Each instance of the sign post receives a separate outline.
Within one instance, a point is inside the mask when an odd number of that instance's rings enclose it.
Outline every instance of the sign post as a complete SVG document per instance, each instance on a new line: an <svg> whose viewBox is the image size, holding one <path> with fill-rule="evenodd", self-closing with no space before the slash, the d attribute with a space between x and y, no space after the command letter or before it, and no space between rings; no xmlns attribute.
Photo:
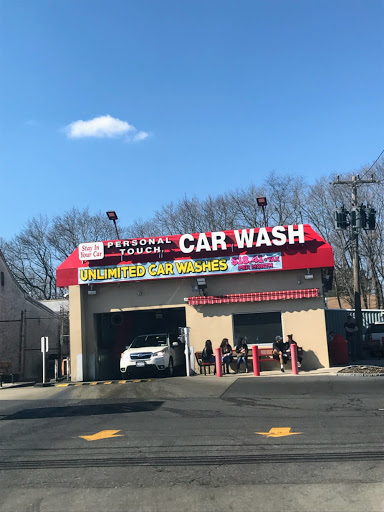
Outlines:
<svg viewBox="0 0 384 512"><path fill-rule="evenodd" d="M44 385L46 378L46 354L48 351L48 337L41 337L41 349L43 360L43 370L42 381Z"/></svg>

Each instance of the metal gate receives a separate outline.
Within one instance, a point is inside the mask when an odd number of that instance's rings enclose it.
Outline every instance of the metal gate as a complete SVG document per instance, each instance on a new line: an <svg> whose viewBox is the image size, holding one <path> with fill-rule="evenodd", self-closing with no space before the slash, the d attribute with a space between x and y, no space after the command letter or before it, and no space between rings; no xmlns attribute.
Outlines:
<svg viewBox="0 0 384 512"><path fill-rule="evenodd" d="M342 334L344 337L345 333L344 324L347 320L348 315L354 316L356 310L352 309L325 309L327 333L333 332L336 334ZM377 322L384 322L384 310L371 309L362 310L363 333L364 335L365 331L369 324Z"/></svg>

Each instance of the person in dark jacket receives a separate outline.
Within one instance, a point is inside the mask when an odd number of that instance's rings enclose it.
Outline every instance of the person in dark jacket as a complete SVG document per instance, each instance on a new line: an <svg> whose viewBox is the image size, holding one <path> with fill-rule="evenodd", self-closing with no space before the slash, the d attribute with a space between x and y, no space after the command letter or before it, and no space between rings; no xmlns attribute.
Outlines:
<svg viewBox="0 0 384 512"><path fill-rule="evenodd" d="M291 358L291 352L290 345L295 343L296 347L298 346L296 341L293 339L293 335L292 334L288 334L286 338L286 343L288 344L287 355L288 353L290 360ZM298 368L302 367L301 366L302 361L302 357L297 354Z"/></svg>
<svg viewBox="0 0 384 512"><path fill-rule="evenodd" d="M358 328L356 322L352 315L347 316L347 321L344 326L346 333L346 338L348 345L348 350L349 356L354 362L357 358L357 350Z"/></svg>
<svg viewBox="0 0 384 512"><path fill-rule="evenodd" d="M284 372L284 364L286 364L288 360L288 356L287 351L290 345L282 340L284 339L280 336L276 336L273 345L273 358L280 361L281 368L281 372Z"/></svg>
<svg viewBox="0 0 384 512"><path fill-rule="evenodd" d="M207 339L205 343L205 346L202 352L202 362L211 363L215 363L215 358L213 352L212 344L211 340Z"/></svg>
<svg viewBox="0 0 384 512"><path fill-rule="evenodd" d="M233 359L232 350L232 348L227 338L224 338L221 343L220 347L222 352L222 361L228 374L230 373L229 366Z"/></svg>
<svg viewBox="0 0 384 512"><path fill-rule="evenodd" d="M245 372L248 373L247 361L248 353L248 347L245 339L240 337L236 347L237 359L237 374L239 371L241 363L244 363L245 368Z"/></svg>

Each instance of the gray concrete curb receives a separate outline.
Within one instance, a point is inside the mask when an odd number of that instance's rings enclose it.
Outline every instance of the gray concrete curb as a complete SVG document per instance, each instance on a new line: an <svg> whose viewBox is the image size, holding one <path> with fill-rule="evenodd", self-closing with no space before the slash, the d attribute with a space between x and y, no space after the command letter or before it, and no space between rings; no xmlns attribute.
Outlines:
<svg viewBox="0 0 384 512"><path fill-rule="evenodd" d="M345 373L347 372L341 373L339 372L335 375L341 376L345 376L350 377L348 376L359 377L384 377L384 373Z"/></svg>
<svg viewBox="0 0 384 512"><path fill-rule="evenodd" d="M8 384L8 383L2 385L2 387L0 387L0 390L5 389L10 389L14 388L23 387L33 386L37 383L35 381L31 381L31 382L12 383Z"/></svg>

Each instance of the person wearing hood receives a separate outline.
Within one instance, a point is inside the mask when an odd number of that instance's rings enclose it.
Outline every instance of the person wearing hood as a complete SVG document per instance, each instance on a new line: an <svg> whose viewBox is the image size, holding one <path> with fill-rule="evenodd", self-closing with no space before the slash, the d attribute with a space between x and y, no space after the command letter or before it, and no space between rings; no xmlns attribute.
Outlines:
<svg viewBox="0 0 384 512"><path fill-rule="evenodd" d="M284 372L284 364L286 364L288 360L288 356L287 351L289 348L289 343L284 342L282 337L280 336L276 336L273 345L273 358L280 361L281 368L281 372Z"/></svg>

